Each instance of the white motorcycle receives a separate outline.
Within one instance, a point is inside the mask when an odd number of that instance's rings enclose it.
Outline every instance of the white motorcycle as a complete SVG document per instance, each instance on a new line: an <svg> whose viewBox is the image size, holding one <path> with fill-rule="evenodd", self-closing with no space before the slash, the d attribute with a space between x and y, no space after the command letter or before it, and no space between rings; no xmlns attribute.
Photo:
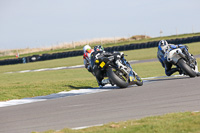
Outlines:
<svg viewBox="0 0 200 133"><path fill-rule="evenodd" d="M182 74L187 75L189 75L191 77L195 77L197 72L198 72L197 62L195 58L190 54L188 55L190 56L188 59L187 55L184 54L180 48L175 48L177 49L173 49L168 51L166 57L167 55L167 61L180 68L182 72Z"/></svg>

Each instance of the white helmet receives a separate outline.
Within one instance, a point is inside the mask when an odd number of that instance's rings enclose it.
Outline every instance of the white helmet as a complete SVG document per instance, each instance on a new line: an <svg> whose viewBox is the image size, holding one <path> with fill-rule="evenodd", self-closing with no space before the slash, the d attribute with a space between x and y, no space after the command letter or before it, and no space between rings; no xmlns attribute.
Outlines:
<svg viewBox="0 0 200 133"><path fill-rule="evenodd" d="M83 51L85 54L86 51L91 49L92 48L88 45L86 45L83 47Z"/></svg>
<svg viewBox="0 0 200 133"><path fill-rule="evenodd" d="M161 40L158 45L159 45L159 46L164 52L167 51L169 45L167 41L165 40Z"/></svg>

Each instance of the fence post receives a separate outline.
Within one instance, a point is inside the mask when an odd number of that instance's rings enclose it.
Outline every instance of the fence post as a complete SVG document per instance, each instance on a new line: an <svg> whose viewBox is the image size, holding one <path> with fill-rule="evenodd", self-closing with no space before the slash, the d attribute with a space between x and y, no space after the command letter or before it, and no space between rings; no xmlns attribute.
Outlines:
<svg viewBox="0 0 200 133"><path fill-rule="evenodd" d="M74 41L73 40L72 43L74 49L75 47Z"/></svg>

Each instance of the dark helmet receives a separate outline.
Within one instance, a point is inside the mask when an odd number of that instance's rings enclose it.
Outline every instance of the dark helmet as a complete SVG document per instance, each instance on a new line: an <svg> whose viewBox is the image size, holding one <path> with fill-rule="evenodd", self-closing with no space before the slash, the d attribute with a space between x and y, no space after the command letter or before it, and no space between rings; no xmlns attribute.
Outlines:
<svg viewBox="0 0 200 133"><path fill-rule="evenodd" d="M103 46L99 45L95 46L94 49L95 53L97 51L104 51L104 50Z"/></svg>

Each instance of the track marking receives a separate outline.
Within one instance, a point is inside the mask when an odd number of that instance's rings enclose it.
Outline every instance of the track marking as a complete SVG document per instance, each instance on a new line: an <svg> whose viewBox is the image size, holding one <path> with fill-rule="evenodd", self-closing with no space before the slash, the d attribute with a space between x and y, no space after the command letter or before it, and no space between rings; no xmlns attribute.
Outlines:
<svg viewBox="0 0 200 133"><path fill-rule="evenodd" d="M157 79L168 78L179 77L183 77L185 75L173 75L171 76L163 76L153 77L141 78L142 80L146 80Z"/></svg>
<svg viewBox="0 0 200 133"><path fill-rule="evenodd" d="M63 97L74 96L88 94L97 93L105 91L109 91L113 89L115 89L118 87L114 87L110 85L106 85L106 88L101 88L103 89L97 88L81 89L77 90L65 91L53 94L52 94L45 96L39 96L31 98L17 99L6 101L0 102L0 107L4 107L17 105L30 103L37 102L45 101L49 99L54 99Z"/></svg>
<svg viewBox="0 0 200 133"><path fill-rule="evenodd" d="M77 90L65 91L57 93L44 96L39 96L31 98L17 99L6 101L0 102L0 107L4 107L17 105L31 103L45 101L49 99L54 99L64 97L73 96L89 94L102 92L105 91L110 91L114 89L116 89L119 87L108 85L107 85L102 88L95 88L81 89ZM151 77L146 78L142 78L143 82L153 82L151 81L147 81L153 79L172 78L175 77L180 77L183 75L174 75L169 77L167 76ZM136 85L132 85L130 87L134 86Z"/></svg>
<svg viewBox="0 0 200 133"><path fill-rule="evenodd" d="M6 72L6 74L18 73L22 73L33 72L48 71L58 70L67 69L71 69L78 68L82 68L85 66L83 65L78 65L74 66L62 67L50 68L46 68L31 70L27 70L12 72Z"/></svg>
<svg viewBox="0 0 200 133"><path fill-rule="evenodd" d="M6 72L6 74L19 73L35 72L48 71L58 70L67 69L82 68L84 68L84 65L75 65L75 66L61 67L50 68L46 68L31 70L26 70L11 72ZM133 60L129 61L129 63L133 63L139 61L137 60Z"/></svg>
<svg viewBox="0 0 200 133"><path fill-rule="evenodd" d="M85 126L80 127L72 128L74 130L78 130L88 128L98 126L103 126L103 124L99 124L95 125Z"/></svg>

